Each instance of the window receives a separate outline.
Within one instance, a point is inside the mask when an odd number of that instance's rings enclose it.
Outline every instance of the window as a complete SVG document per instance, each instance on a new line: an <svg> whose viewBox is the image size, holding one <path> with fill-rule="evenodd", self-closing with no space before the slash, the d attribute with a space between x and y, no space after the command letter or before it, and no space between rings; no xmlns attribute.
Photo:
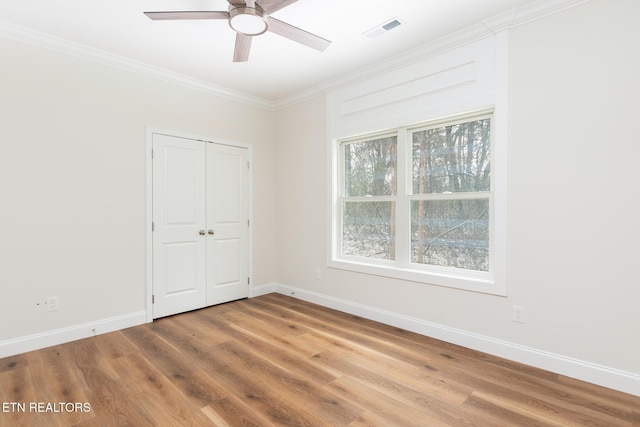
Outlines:
<svg viewBox="0 0 640 427"><path fill-rule="evenodd" d="M342 203L342 254L347 255L387 260L395 260L395 220L397 185L397 138L394 134L365 140L358 140L343 144L344 188L344 195Z"/></svg>
<svg viewBox="0 0 640 427"><path fill-rule="evenodd" d="M483 291L494 282L494 205L492 163L493 158L492 113L483 113L444 122L434 122L415 127L395 129L389 132L338 141L337 195L334 228L334 260L350 269L436 284Z"/></svg>
<svg viewBox="0 0 640 427"><path fill-rule="evenodd" d="M482 271L489 271L489 236L491 125L491 119L487 117L451 124L439 125L411 131L412 149L412 193L409 197L411 201L411 262L415 263Z"/></svg>

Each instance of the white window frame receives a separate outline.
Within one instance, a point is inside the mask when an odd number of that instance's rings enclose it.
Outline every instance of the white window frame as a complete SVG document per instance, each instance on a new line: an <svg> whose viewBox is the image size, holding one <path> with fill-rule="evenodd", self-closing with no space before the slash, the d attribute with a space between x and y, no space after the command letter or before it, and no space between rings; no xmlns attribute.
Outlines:
<svg viewBox="0 0 640 427"><path fill-rule="evenodd" d="M329 267L386 277L497 295L506 295L506 255L507 251L506 230L506 193L507 189L506 176L506 120L495 108L491 107L458 115L446 117L411 126L404 126L384 131L347 138L336 139L332 140L332 210ZM410 200L423 197L412 194L411 165L411 134L416 131L481 118L491 116L491 181L489 194L490 214L490 266L488 272L476 271L430 265L423 265L410 262ZM346 199L342 195L344 188L344 165L342 145L349 142L367 140L397 132L397 159L398 165L397 196L375 197L381 201L396 198L396 260L392 261L349 255L342 255L342 202ZM478 198L472 193L451 194L451 199L468 198Z"/></svg>
<svg viewBox="0 0 640 427"><path fill-rule="evenodd" d="M343 259L366 264L371 263L368 261L374 261L373 264L378 264L392 267L396 264L395 261L351 255L342 254L343 243L342 238L343 221L342 210L343 202L395 202L397 210L400 185L398 176L396 195L378 196L344 196L343 194L346 184L344 180L345 176L344 152L342 148L345 144L360 142L365 142L394 136L397 137L398 150L400 143L399 129L389 131L365 135L339 140L338 155L339 157L338 162L339 166L338 187L339 189L337 207L340 213L336 217L338 227L337 242L337 246L339 257ZM400 161L400 154L396 151L397 161ZM397 211L396 212L396 226L397 224Z"/></svg>

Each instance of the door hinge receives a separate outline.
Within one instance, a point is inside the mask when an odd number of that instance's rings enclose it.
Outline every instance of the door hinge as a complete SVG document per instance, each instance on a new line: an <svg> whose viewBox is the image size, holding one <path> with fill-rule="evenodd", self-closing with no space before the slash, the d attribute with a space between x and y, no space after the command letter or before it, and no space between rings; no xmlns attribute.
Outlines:
<svg viewBox="0 0 640 427"><path fill-rule="evenodd" d="M155 302L155 295L152 295L152 304L156 303Z"/></svg>
<svg viewBox="0 0 640 427"><path fill-rule="evenodd" d="M154 156L154 151L152 148L151 153L151 157L153 160Z"/></svg>
<svg viewBox="0 0 640 427"><path fill-rule="evenodd" d="M250 163L251 162L247 161L247 168L250 169Z"/></svg>
<svg viewBox="0 0 640 427"><path fill-rule="evenodd" d="M156 223L152 222L152 231L155 231L155 224Z"/></svg>
<svg viewBox="0 0 640 427"><path fill-rule="evenodd" d="M247 284L250 284L250 279L248 276L247 280Z"/></svg>
<svg viewBox="0 0 640 427"><path fill-rule="evenodd" d="M248 218L247 222L247 226L250 227L250 221Z"/></svg>

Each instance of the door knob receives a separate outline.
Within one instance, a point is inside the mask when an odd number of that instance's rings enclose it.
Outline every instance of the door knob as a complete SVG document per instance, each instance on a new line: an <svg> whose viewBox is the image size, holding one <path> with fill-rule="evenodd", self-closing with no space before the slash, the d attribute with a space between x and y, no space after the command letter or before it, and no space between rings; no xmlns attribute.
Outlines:
<svg viewBox="0 0 640 427"><path fill-rule="evenodd" d="M201 236L205 235L205 230L200 230L199 233L199 235L203 235Z"/></svg>
<svg viewBox="0 0 640 427"><path fill-rule="evenodd" d="M211 230L208 230L208 234L210 235L214 235L215 233L213 229L209 229Z"/></svg>

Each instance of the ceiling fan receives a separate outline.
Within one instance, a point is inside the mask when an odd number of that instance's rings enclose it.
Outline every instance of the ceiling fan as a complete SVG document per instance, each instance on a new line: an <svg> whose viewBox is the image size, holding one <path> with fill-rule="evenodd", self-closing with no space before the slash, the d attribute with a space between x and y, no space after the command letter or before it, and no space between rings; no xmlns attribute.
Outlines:
<svg viewBox="0 0 640 427"><path fill-rule="evenodd" d="M146 16L153 20L179 20L202 19L227 19L230 26L237 33L233 58L233 62L244 62L248 60L252 37L262 34L267 31L274 33L322 52L330 45L330 41L284 22L274 18L269 15L297 1L298 0L228 0L229 4L228 11L177 11L155 12L143 12Z"/></svg>

